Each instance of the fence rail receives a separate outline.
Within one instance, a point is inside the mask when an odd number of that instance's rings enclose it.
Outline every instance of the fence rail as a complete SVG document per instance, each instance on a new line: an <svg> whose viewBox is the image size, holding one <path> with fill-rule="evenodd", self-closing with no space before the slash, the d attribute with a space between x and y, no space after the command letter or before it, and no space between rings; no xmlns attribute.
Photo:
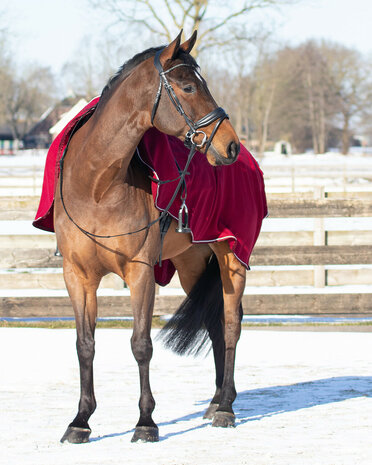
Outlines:
<svg viewBox="0 0 372 465"><path fill-rule="evenodd" d="M366 264L372 264L372 245L337 246L322 245L324 246L279 246L255 247L250 260L250 266L270 266L274 265L278 266L293 265L343 265ZM55 248L39 248L35 249L23 248L18 249L0 249L0 268L6 269L29 268L58 268L62 267L62 258L55 256Z"/></svg>
<svg viewBox="0 0 372 465"><path fill-rule="evenodd" d="M318 189L314 195L268 195L270 218L315 218L315 231L289 232L283 231L263 233L251 257L251 267L259 269L248 274L248 284L257 279L255 286L248 295L243 296L243 304L246 314L274 314L361 315L372 314L372 288L360 286L356 288L331 286L330 283L356 284L366 285L372 282L372 198L362 193L336 198ZM29 288L48 287L48 282L63 282L61 273L62 259L54 256L55 246L53 235L19 235L14 237L4 234L0 238L0 269L5 283L21 283L20 287L27 287L28 282L32 283ZM41 297L8 295L0 298L0 316L64 316L73 315L68 296L50 297ZM31 220L37 207L39 197L0 197L0 220ZM371 218L371 224L367 231L343 232L343 239L348 233L349 243L335 244L329 241L338 231L327 232L324 219L347 217ZM100 316L123 316L131 314L129 296L125 295L99 296ZM155 315L166 313L176 308L183 298L181 295L156 295ZM343 267L349 265L348 270L336 271L331 266ZM286 236L290 239L282 245L278 238ZM290 285L301 285L305 288L285 288ZM307 243L302 243L305 234ZM271 284L271 291L266 289ZM52 275L53 281L47 279ZM349 268L356 265L356 269Z"/></svg>
<svg viewBox="0 0 372 465"><path fill-rule="evenodd" d="M362 217L368 217L372 216L372 194L368 192L352 193L357 198L351 198L351 196L335 198L327 192L324 191L317 194L320 198L314 198L314 193L311 193L311 197L303 194L268 194L268 200L269 214L271 218L302 218L351 217L355 216ZM39 201L39 196L23 196L17 197L5 196L0 198L0 220L33 220Z"/></svg>
<svg viewBox="0 0 372 465"><path fill-rule="evenodd" d="M242 301L245 314L256 315L282 314L295 315L342 316L367 316L372 314L372 301L370 293L359 293L305 294L296 292L283 294L262 294L254 293L250 295L244 295ZM0 297L0 317L21 317L25 318L36 317L59 317L74 316L70 300L66 295L61 297ZM98 296L98 302L99 316L106 317L132 316L129 296ZM183 300L184 296L164 296L156 295L155 300L154 317L168 314L179 306Z"/></svg>

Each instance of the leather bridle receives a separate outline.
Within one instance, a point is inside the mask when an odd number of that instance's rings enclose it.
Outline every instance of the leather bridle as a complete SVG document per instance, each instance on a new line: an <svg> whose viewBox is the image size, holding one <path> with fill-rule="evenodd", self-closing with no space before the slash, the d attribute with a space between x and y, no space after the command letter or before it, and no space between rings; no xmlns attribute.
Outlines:
<svg viewBox="0 0 372 465"><path fill-rule="evenodd" d="M191 231L188 225L188 212L186 204L186 187L185 178L188 173L188 168L197 149L201 149L205 145L204 154L208 150L217 131L222 121L229 117L222 107L218 107L199 120L195 122L186 114L177 96L167 78L166 74L179 67L184 66L189 66L193 68L203 82L205 81L199 74L195 66L189 64L183 63L178 64L164 71L160 61L160 54L165 49L160 49L155 55L154 60L154 64L159 73L160 78L160 82L152 110L151 119L152 125L154 120L161 96L162 88L164 86L172 103L183 117L190 129L186 134L184 143L186 147L190 149L187 161L183 170L179 169L179 176L175 179L163 181L150 178L159 184L165 184L170 182L179 181L173 194L168 204L156 220L139 229L124 233L112 235L101 235L90 232L81 227L70 215L66 207L63 194L63 166L65 157L72 137L81 126L86 115L83 115L75 126L70 135L65 149L60 161L60 196L62 205L67 216L70 220L82 233L91 238L113 238L135 234L148 229L159 221L161 225L161 245L167 231L167 227L163 228L162 225L168 216L169 211L180 190L182 189L181 199L182 203L179 211L177 232L183 232L188 233ZM217 121L209 138L200 128L208 126L215 121ZM194 137L203 134L203 139L199 144L194 141ZM161 251L159 261L161 264Z"/></svg>
<svg viewBox="0 0 372 465"><path fill-rule="evenodd" d="M164 86L171 101L177 110L181 115L190 129L186 134L184 143L187 148L191 149L193 145L199 149L201 149L205 145L204 153L207 152L218 129L223 120L229 117L223 108L219 107L213 110L205 116L195 122L186 114L174 90L168 80L166 75L175 69L184 66L188 66L194 69L201 81L205 82L198 72L196 67L194 65L183 63L178 64L164 71L163 67L160 62L160 56L164 49L161 49L156 52L154 59L154 64L159 73L160 80L159 85L152 111L151 118L151 124L153 124L161 96L162 88ZM205 132L199 129L207 126L217 120L217 122L213 129L211 134L208 138ZM203 135L203 139L199 144L194 141L195 136L199 135Z"/></svg>

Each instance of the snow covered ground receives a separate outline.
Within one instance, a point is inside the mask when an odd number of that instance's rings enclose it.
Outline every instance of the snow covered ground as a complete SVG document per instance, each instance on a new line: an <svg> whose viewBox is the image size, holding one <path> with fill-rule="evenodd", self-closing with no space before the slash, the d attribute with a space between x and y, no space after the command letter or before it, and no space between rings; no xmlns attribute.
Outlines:
<svg viewBox="0 0 372 465"><path fill-rule="evenodd" d="M137 407L139 388L137 368L130 350L130 330L99 329L96 338L95 382L98 407L90 422L92 428L91 443L82 445L60 444L59 440L76 412L79 388L74 330L0 328L0 374L0 465L103 465L116 464L187 465L243 464L256 465L365 465L372 463L372 372L371 367L372 333L346 333L271 331L244 331L238 347L236 374L237 399L234 406L237 417L236 429L212 429L210 421L201 419L214 390L212 354L204 358L180 358L165 350L155 341L151 372L152 387L157 404L153 417L160 427L160 442L153 444L132 444L130 440L138 417Z"/></svg>

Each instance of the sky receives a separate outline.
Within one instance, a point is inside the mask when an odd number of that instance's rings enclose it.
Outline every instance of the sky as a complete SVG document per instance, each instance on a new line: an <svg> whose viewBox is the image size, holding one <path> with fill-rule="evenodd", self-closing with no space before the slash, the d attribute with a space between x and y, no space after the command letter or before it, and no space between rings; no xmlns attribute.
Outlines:
<svg viewBox="0 0 372 465"><path fill-rule="evenodd" d="M86 6L86 0L0 0L0 14L5 13L5 17L12 32L13 40L13 47L18 58L24 62L34 62L51 67L53 71L58 73L65 62L69 60L76 51L77 45L84 36L104 28L107 23L104 15L87 11ZM326 39L357 49L363 53L372 55L372 0L299 0L297 5L283 7L281 13L271 12L268 16L266 9L264 18L267 23L275 26L276 36L284 43L295 45L309 38ZM144 48L140 46L136 51L140 51ZM123 56L123 61L128 58Z"/></svg>

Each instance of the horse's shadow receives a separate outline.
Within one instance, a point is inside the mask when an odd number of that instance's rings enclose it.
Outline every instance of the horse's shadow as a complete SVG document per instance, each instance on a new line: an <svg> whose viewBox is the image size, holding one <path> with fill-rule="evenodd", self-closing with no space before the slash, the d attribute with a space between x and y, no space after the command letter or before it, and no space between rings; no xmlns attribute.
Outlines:
<svg viewBox="0 0 372 465"><path fill-rule="evenodd" d="M238 426L249 421L256 421L262 418L300 410L322 405L345 401L349 399L361 397L372 397L372 377L366 376L345 376L322 379L289 385L271 387L240 392L237 397L234 406Z"/></svg>
<svg viewBox="0 0 372 465"><path fill-rule="evenodd" d="M339 402L358 397L372 397L372 377L366 376L346 376L342 377L335 377L288 385L282 385L243 391L238 394L234 404L234 409L236 416L236 426L252 421L257 421L263 418L309 408L316 406ZM161 437L160 440L165 440L175 436L206 427L212 423L208 420L204 421L197 425L187 427L187 422L202 417L211 399L195 402L199 406L203 406L202 410L168 421L159 423L159 427L180 423L180 431L169 433ZM111 437L122 436L135 432L134 429L125 432L112 434L90 439L96 441Z"/></svg>

